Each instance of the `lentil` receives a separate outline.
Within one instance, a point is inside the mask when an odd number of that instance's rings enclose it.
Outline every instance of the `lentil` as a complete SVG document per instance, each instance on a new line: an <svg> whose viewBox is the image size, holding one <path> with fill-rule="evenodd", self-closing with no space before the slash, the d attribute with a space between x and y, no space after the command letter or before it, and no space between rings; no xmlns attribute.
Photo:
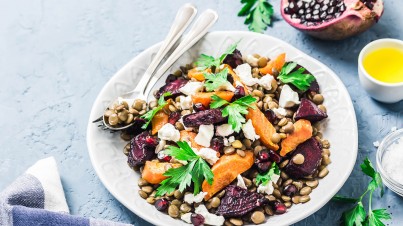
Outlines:
<svg viewBox="0 0 403 226"><path fill-rule="evenodd" d="M305 159L303 155L299 153L295 155L292 159L293 163L298 164L296 165L300 165L304 163Z"/></svg>
<svg viewBox="0 0 403 226"><path fill-rule="evenodd" d="M300 195L308 195L312 192L312 188L308 186L307 187L303 187L300 191Z"/></svg>
<svg viewBox="0 0 403 226"><path fill-rule="evenodd" d="M142 190L139 190L138 192L141 198L142 197L144 199L148 198L148 194Z"/></svg>
<svg viewBox="0 0 403 226"><path fill-rule="evenodd" d="M172 218L177 218L179 215L179 210L177 206L175 205L170 205L168 209L168 212L169 216L174 217Z"/></svg>
<svg viewBox="0 0 403 226"><path fill-rule="evenodd" d="M244 156L246 155L244 151L240 149L237 149L236 153L240 156L242 157L246 157Z"/></svg>
<svg viewBox="0 0 403 226"><path fill-rule="evenodd" d="M329 172L327 168L325 168L321 170L318 175L321 179L322 178L326 176L327 176L327 175Z"/></svg>
<svg viewBox="0 0 403 226"><path fill-rule="evenodd" d="M234 225L238 226L242 226L243 225L243 221L241 219L237 218L232 218L228 221Z"/></svg>
<svg viewBox="0 0 403 226"><path fill-rule="evenodd" d="M263 212L259 211L254 211L251 216L251 221L256 224L260 224L260 223L264 222L265 218L265 216Z"/></svg>
<svg viewBox="0 0 403 226"><path fill-rule="evenodd" d="M237 148L242 148L242 143L238 140L234 140L236 141L232 142L231 146L232 144L232 147Z"/></svg>
<svg viewBox="0 0 403 226"><path fill-rule="evenodd" d="M301 203L305 203L309 201L310 201L310 196L308 195L304 195L306 196L302 196L299 198L299 202Z"/></svg>

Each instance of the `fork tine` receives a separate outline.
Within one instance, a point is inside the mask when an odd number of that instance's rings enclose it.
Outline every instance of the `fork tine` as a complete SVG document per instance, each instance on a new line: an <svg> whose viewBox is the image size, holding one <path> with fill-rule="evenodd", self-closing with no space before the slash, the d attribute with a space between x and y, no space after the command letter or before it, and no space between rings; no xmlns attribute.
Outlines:
<svg viewBox="0 0 403 226"><path fill-rule="evenodd" d="M92 122L92 123L96 123L102 121L103 120L103 116L100 116L100 117L93 121Z"/></svg>

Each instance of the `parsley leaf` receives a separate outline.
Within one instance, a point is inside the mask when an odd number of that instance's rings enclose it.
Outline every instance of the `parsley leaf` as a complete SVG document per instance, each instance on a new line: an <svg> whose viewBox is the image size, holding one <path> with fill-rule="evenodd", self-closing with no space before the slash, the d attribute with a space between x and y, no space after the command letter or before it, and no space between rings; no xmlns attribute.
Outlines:
<svg viewBox="0 0 403 226"><path fill-rule="evenodd" d="M387 211L386 209L380 209L372 210L372 199L373 193L377 188L381 189L381 197L383 194L383 189L382 180L378 172L374 168L371 162L367 157L364 161L360 166L363 172L367 175L372 178L372 179L368 185L367 189L358 199L348 198L336 195L332 200L353 203L357 204L351 209L343 214L342 218L344 222L344 225L351 226L359 226L363 225L368 226L384 226L383 220L387 220L391 219L391 215ZM367 193L369 193L368 210L368 217L362 203L362 199L366 196Z"/></svg>
<svg viewBox="0 0 403 226"><path fill-rule="evenodd" d="M186 161L190 162L188 164L177 168L171 168L166 171L163 175L168 177L159 184L161 184L157 189L156 196L161 196L167 193L171 193L177 188L182 192L188 187L190 186L192 181L194 184L194 194L200 193L201 183L205 180L210 184L212 184L214 176L208 164L199 156L194 152L187 142L178 141L177 144L179 147L169 146L165 152L165 153L173 157L178 160Z"/></svg>
<svg viewBox="0 0 403 226"><path fill-rule="evenodd" d="M226 67L225 69L216 74L210 73L204 73L205 81L204 86L205 86L207 91L212 91L216 90L222 86L223 86L226 84L230 84L227 79L228 70Z"/></svg>
<svg viewBox="0 0 403 226"><path fill-rule="evenodd" d="M273 175L275 174L279 175L280 174L280 170L276 163L274 161L269 171L268 171L262 175L263 174L258 174L256 177L256 183L258 184L267 185L268 182L271 181Z"/></svg>
<svg viewBox="0 0 403 226"><path fill-rule="evenodd" d="M147 128L152 119L158 111L159 111L168 104L167 103L165 100L165 97L168 96L172 95L171 94L170 92L166 92L159 98L158 102L158 106L155 108L150 110L140 117L146 120L146 123L140 128L144 129L148 129Z"/></svg>
<svg viewBox="0 0 403 226"><path fill-rule="evenodd" d="M282 81L284 83L290 83L302 91L306 91L310 86L311 82L315 80L315 77L310 74L304 74L305 70L305 68L301 67L294 71L292 71L296 68L297 64L298 63L292 62L291 62L284 65L279 74L278 79Z"/></svg>
<svg viewBox="0 0 403 226"><path fill-rule="evenodd" d="M227 56L228 55L233 53L240 41L239 39L239 41L234 43L230 45L220 57L216 58L213 57L205 54L201 54L195 63L197 67L201 70L208 68L215 66L214 67L218 68Z"/></svg>
<svg viewBox="0 0 403 226"><path fill-rule="evenodd" d="M266 30L268 25L271 25L272 21L273 13L273 8L271 4L266 0L241 0L241 3L245 4L242 8L238 13L238 16L247 16L243 24L247 24L249 30L260 33L263 33L264 30Z"/></svg>
<svg viewBox="0 0 403 226"><path fill-rule="evenodd" d="M222 116L224 117L228 117L228 124L230 124L235 132L239 132L242 126L242 123L245 123L246 121L243 115L247 114L248 112L248 108L255 108L255 106L251 104L256 103L256 98L255 98L250 95L242 97L231 103L228 102L216 95L212 95L212 101L210 105L210 108L218 108L224 105L228 104L222 111Z"/></svg>

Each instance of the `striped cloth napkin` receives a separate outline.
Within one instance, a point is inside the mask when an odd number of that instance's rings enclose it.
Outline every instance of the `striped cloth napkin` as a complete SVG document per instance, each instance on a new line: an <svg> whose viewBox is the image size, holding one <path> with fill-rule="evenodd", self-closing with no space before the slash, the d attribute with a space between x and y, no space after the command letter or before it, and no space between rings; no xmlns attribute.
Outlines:
<svg viewBox="0 0 403 226"><path fill-rule="evenodd" d="M0 193L0 226L48 226L46 225L56 226L130 226L127 224L118 223L109 221L92 219L70 215L69 212L57 167L55 159L52 157L40 160L31 167L8 187Z"/></svg>

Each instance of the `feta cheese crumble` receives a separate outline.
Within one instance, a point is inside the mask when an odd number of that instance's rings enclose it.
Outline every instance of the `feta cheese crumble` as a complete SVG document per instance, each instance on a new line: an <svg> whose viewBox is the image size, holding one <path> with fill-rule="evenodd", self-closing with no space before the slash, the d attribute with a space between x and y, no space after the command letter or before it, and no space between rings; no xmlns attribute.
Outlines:
<svg viewBox="0 0 403 226"><path fill-rule="evenodd" d="M298 93L292 90L289 85L284 85L281 92L279 100L279 106L283 108L290 107L292 107L300 103Z"/></svg>
<svg viewBox="0 0 403 226"><path fill-rule="evenodd" d="M207 207L206 209L205 205L199 205L197 208L196 206L195 213L202 215L205 219L205 221L204 223L208 225L219 226L224 224L225 218L222 216L218 216L214 214L208 212Z"/></svg>
<svg viewBox="0 0 403 226"><path fill-rule="evenodd" d="M180 133L172 124L168 123L166 123L158 132L158 138L162 139L163 140L168 140L176 142L179 141L180 137Z"/></svg>
<svg viewBox="0 0 403 226"><path fill-rule="evenodd" d="M282 108L282 107L278 108L273 108L272 110L276 115L285 116L287 115L287 113L286 109Z"/></svg>
<svg viewBox="0 0 403 226"><path fill-rule="evenodd" d="M273 193L274 189L273 184L277 182L280 177L279 175L275 174L273 174L270 181L265 185L260 184L257 189L257 192L260 193L265 193L269 195Z"/></svg>
<svg viewBox="0 0 403 226"><path fill-rule="evenodd" d="M238 174L237 179L237 186L242 188L247 189L246 185L245 184L244 180L240 174Z"/></svg>
<svg viewBox="0 0 403 226"><path fill-rule="evenodd" d="M228 138L224 138L224 146L230 146L232 142L236 141L235 140L235 138L236 137L232 136Z"/></svg>
<svg viewBox="0 0 403 226"><path fill-rule="evenodd" d="M195 93L203 90L203 82L197 82L189 81L189 82L184 85L184 86L179 89L180 92L184 93L184 94L189 96L195 94Z"/></svg>
<svg viewBox="0 0 403 226"><path fill-rule="evenodd" d="M256 134L255 130L252 123L251 119L249 119L246 123L242 125L242 129L244 136L248 139L253 141L260 138L260 136Z"/></svg>
<svg viewBox="0 0 403 226"><path fill-rule="evenodd" d="M254 57L254 56L250 54L248 55L247 55L245 59L247 63L254 67L257 67L258 65L258 58Z"/></svg>
<svg viewBox="0 0 403 226"><path fill-rule="evenodd" d="M227 124L223 124L219 126L217 126L216 131L216 135L224 137L228 136L234 133L234 130L233 130L231 125Z"/></svg>
<svg viewBox="0 0 403 226"><path fill-rule="evenodd" d="M248 86L252 86L260 81L258 80L260 79L254 78L252 77L251 66L247 63L243 63L245 64L238 65L236 69L234 69L235 72L240 78L243 83Z"/></svg>
<svg viewBox="0 0 403 226"><path fill-rule="evenodd" d="M190 194L186 194L184 197L184 201L188 203L189 204L196 203L200 203L204 198L207 193L208 192L200 192L199 194L195 195L191 193Z"/></svg>
<svg viewBox="0 0 403 226"><path fill-rule="evenodd" d="M208 162L210 165L214 165L219 159L217 156L217 152L214 150L210 148L201 148L197 153L196 151L197 155L198 155Z"/></svg>
<svg viewBox="0 0 403 226"><path fill-rule="evenodd" d="M192 213L190 212L183 214L181 217L182 220L189 224L192 224L191 219L191 217Z"/></svg>
<svg viewBox="0 0 403 226"><path fill-rule="evenodd" d="M274 79L274 77L268 74L260 78L258 84L259 82L259 85L263 87L263 88L267 90L271 90L272 89L272 85L271 84Z"/></svg>
<svg viewBox="0 0 403 226"><path fill-rule="evenodd" d="M210 124L212 125L200 125L199 128L199 133L196 135L195 140L196 143L205 147L209 147L210 145L211 140L214 135L214 125Z"/></svg>
<svg viewBox="0 0 403 226"><path fill-rule="evenodd" d="M193 105L191 96L179 96L180 104L181 109L184 110L190 109L192 106Z"/></svg>

